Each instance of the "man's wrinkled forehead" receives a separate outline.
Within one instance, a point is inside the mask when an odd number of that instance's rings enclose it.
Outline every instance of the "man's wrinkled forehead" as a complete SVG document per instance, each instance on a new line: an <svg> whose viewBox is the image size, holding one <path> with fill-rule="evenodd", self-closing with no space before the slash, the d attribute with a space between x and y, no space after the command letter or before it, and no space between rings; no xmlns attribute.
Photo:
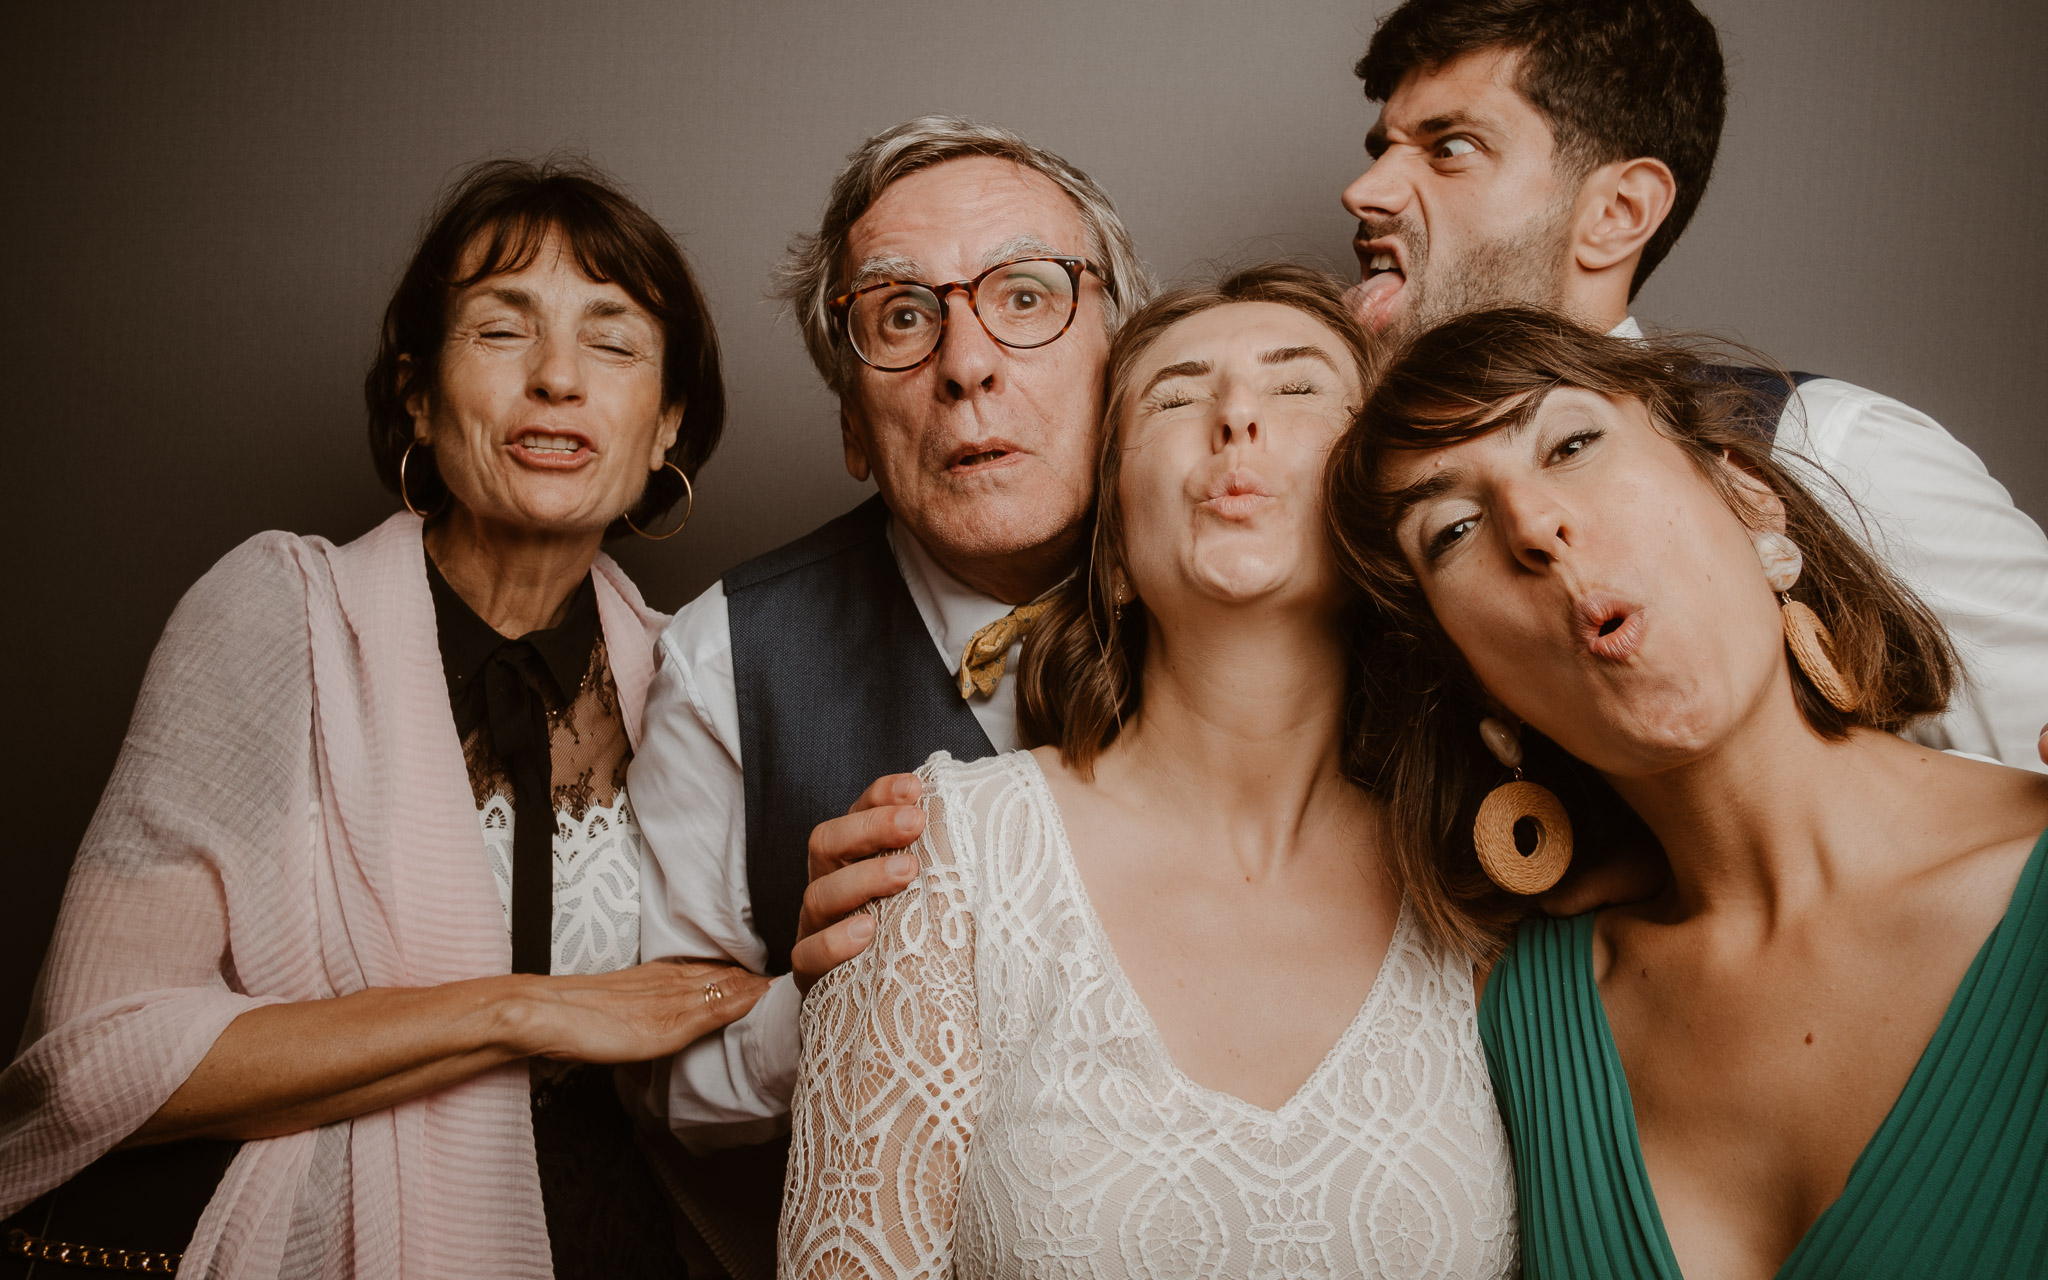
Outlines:
<svg viewBox="0 0 2048 1280"><path fill-rule="evenodd" d="M879 279L908 278L934 283L969 278L1007 258L1035 254L1085 256L1088 252L1084 223L1073 200L1052 180L1011 160L971 155L952 159L907 174L888 185L850 229L842 272L847 287Z"/></svg>
<svg viewBox="0 0 2048 1280"><path fill-rule="evenodd" d="M919 258L899 253L873 253L855 263L847 283L847 289L859 289L871 284L887 281L913 281L929 284L946 283ZM1058 248L1040 236L1026 232L982 251L978 261L971 265L969 278L990 267L1018 258L1040 256L1063 256L1069 251Z"/></svg>

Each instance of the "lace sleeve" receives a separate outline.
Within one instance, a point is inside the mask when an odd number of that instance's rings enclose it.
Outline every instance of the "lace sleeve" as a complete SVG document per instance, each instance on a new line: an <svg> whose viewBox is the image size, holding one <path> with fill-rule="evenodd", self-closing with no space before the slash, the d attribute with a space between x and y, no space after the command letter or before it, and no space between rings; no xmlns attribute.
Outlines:
<svg viewBox="0 0 2048 1280"><path fill-rule="evenodd" d="M946 819L945 789L929 763L924 770L928 829L915 846L924 874L900 895L876 906L877 936L865 953L824 977L808 995L802 1011L802 1061L792 1103L793 1132L779 1244L778 1275L803 1280L819 1277L939 1277L950 1273L953 1233L980 1088L980 1047L973 965L973 926L965 868L957 861Z"/></svg>

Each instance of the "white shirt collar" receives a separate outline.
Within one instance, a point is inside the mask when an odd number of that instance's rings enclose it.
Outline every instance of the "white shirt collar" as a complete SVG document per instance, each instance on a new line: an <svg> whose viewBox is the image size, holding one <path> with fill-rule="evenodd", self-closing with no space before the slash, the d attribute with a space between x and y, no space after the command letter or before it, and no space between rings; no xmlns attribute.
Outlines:
<svg viewBox="0 0 2048 1280"><path fill-rule="evenodd" d="M1610 331L1607 336L1625 338L1636 340L1642 340L1644 335L1639 323L1633 315L1629 315L1618 325Z"/></svg>
<svg viewBox="0 0 2048 1280"><path fill-rule="evenodd" d="M887 525L887 536L904 582L933 640L946 661L948 673L957 674L963 651L977 630L1008 615L1012 607L965 584L936 562L915 536L892 516Z"/></svg>

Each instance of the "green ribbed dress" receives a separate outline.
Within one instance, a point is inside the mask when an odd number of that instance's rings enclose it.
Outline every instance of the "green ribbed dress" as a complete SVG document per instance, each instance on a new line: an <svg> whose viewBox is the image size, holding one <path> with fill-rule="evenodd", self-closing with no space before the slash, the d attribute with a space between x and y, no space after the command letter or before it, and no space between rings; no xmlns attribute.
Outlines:
<svg viewBox="0 0 2048 1280"><path fill-rule="evenodd" d="M1778 1280L1834 1278L2048 1277L2048 883L2044 883L2045 833L2032 852L2004 916L1980 949L1903 1091L1853 1167L1842 1196L1818 1218L1777 1273ZM1593 915L1527 921L1489 979L1479 1010L1480 1035L1515 1153L1525 1275L1593 1280L1628 1277L1680 1278L1643 1163L1631 1099L1592 970Z"/></svg>

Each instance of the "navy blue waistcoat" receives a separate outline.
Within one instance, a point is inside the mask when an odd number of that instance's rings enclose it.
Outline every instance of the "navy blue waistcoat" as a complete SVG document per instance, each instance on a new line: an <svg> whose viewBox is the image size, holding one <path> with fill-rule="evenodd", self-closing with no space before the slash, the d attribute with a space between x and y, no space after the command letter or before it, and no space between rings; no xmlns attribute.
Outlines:
<svg viewBox="0 0 2048 1280"><path fill-rule="evenodd" d="M1708 376L1741 386L1749 392L1755 404L1749 426L1766 444L1774 443L1782 416L1795 389L1822 376L1806 372L1790 371L1790 383L1771 371L1751 366L1708 364L1703 370Z"/></svg>
<svg viewBox="0 0 2048 1280"><path fill-rule="evenodd" d="M914 769L937 749L967 760L993 754L993 748L946 668L902 578L886 535L887 509L878 495L806 536L727 572L723 580L729 614L744 776L748 879L754 923L767 945L769 973L786 973L808 874L808 838L818 822L845 813L869 783L882 775Z"/></svg>

